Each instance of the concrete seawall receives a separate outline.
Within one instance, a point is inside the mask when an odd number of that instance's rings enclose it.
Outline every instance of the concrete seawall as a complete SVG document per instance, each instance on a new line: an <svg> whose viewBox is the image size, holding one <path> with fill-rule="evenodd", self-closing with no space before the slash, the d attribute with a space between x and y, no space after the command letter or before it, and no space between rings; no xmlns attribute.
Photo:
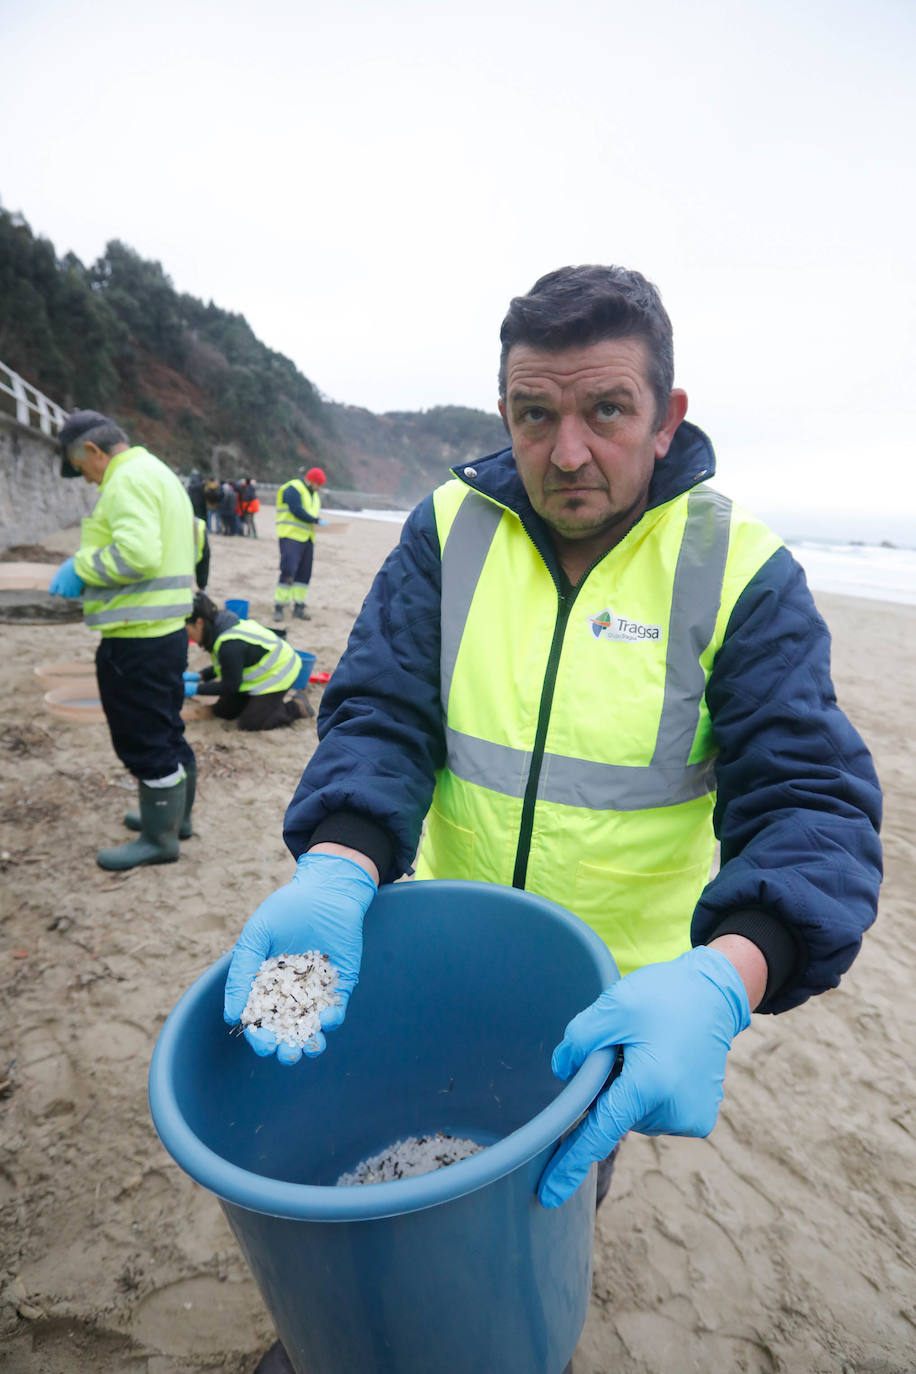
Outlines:
<svg viewBox="0 0 916 1374"><path fill-rule="evenodd" d="M0 412L0 550L17 544L40 543L45 536L76 523L93 509L98 492L81 479L61 480L58 442Z"/></svg>

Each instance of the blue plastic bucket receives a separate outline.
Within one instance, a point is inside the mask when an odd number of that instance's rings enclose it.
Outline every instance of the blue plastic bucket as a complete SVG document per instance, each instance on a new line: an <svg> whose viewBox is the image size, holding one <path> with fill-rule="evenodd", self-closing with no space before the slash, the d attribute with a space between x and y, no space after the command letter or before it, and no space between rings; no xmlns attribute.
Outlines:
<svg viewBox="0 0 916 1374"><path fill-rule="evenodd" d="M303 688L308 686L310 676L314 669L316 659L316 655L308 652L296 650L302 662L302 664L299 674L293 685L295 689Z"/></svg>
<svg viewBox="0 0 916 1374"><path fill-rule="evenodd" d="M566 1086L550 1073L550 1055L569 1019L618 977L608 949L583 922L549 901L513 889L481 883L414 882L383 886L367 914L362 972L343 1026L329 1035L326 1053L290 1068L257 1056L221 1020L227 954L200 977L175 1007L160 1033L150 1069L150 1101L154 1124L167 1150L189 1175L218 1196L297 1374L431 1374L560 1374L571 1357L585 1320L590 1295L596 1172L559 1208L543 1209L535 1188L555 1145L599 1093L611 1068L612 1052L596 1051ZM489 1146L467 1160L413 1179L354 1187L334 1187L337 1177L400 1138L442 1131Z"/></svg>
<svg viewBox="0 0 916 1374"><path fill-rule="evenodd" d="M241 619L247 619L249 610L249 601L244 599L228 599L225 603L226 609L234 613Z"/></svg>

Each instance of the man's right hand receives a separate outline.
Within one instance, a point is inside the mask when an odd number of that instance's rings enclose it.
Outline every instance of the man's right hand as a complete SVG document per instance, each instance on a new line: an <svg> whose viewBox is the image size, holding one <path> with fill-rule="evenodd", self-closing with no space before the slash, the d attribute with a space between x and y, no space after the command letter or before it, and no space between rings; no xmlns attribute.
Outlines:
<svg viewBox="0 0 916 1374"><path fill-rule="evenodd" d="M312 851L300 857L293 880L270 895L246 923L234 949L225 987L224 1018L231 1025L239 1022L260 964L269 957L317 950L326 955L338 972L338 1003L321 1013L322 1030L334 1029L343 1022L351 992L358 981L362 952L363 917L377 890L376 882L363 865L339 855ZM271 1031L246 1026L244 1036L259 1056L275 1053L282 1064L296 1064L304 1051L289 1042L278 1042ZM305 1053L313 1057L325 1049L324 1035L320 1031Z"/></svg>
<svg viewBox="0 0 916 1374"><path fill-rule="evenodd" d="M84 583L75 570L75 557L69 557L60 566L51 581L48 589L50 594L73 599L79 598L84 588Z"/></svg>

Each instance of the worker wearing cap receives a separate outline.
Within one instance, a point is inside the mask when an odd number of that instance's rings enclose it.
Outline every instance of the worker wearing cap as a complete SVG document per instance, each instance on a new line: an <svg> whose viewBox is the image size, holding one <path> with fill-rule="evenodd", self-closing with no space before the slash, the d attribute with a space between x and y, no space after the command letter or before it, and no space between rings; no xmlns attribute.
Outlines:
<svg viewBox="0 0 916 1374"><path fill-rule="evenodd" d="M320 467L301 469L301 476L285 483L277 490L276 527L279 540L280 568L275 596L274 621L283 621L284 607L292 602L293 618L310 619L305 606L312 569L314 548L314 528L320 524L320 488L326 483L326 475Z"/></svg>
<svg viewBox="0 0 916 1374"><path fill-rule="evenodd" d="M189 819L196 777L196 760L185 738L181 711L187 655L186 618L191 613L198 548L192 506L182 483L169 467L140 446L131 446L123 430L100 412L73 411L60 430L63 478L81 477L101 489L93 514L83 520L79 552L64 562L49 585L52 594L82 599L85 623L102 634L95 658L99 692L116 754L138 781L140 813L128 813L127 824L141 832L135 841L98 852L97 861L104 869L121 870L178 859L178 828Z"/></svg>

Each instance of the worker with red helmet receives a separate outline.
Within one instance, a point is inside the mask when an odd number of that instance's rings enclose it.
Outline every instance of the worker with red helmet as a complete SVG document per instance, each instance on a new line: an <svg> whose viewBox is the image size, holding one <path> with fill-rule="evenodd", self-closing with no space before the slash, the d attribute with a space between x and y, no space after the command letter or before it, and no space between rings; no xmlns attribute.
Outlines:
<svg viewBox="0 0 916 1374"><path fill-rule="evenodd" d="M319 466L300 470L300 476L285 483L277 491L276 527L279 540L280 568L275 596L274 621L283 621L285 605L291 604L294 619L310 619L305 606L313 563L315 526L325 523L320 518L320 488L326 484L326 474Z"/></svg>

